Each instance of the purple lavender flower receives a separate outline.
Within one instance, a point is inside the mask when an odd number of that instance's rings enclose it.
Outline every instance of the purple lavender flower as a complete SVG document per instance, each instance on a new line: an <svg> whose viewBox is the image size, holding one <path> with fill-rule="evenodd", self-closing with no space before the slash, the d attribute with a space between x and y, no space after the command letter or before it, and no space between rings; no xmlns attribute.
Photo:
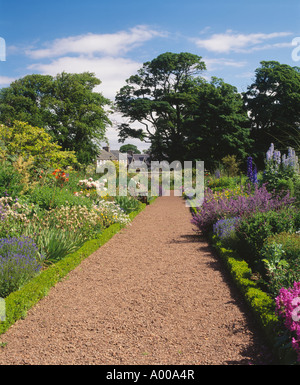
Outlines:
<svg viewBox="0 0 300 385"><path fill-rule="evenodd" d="M273 194L267 191L266 186L259 187L256 184L253 193L251 191L251 186L248 187L248 195L226 197L216 198L212 190L208 188L205 195L204 201L202 205L193 216L192 223L205 233L212 230L213 226L218 220L231 217L239 217L257 211L266 212L272 210L276 210L281 208L290 206L294 203L294 199L287 194L283 197L279 195L273 196Z"/></svg>
<svg viewBox="0 0 300 385"><path fill-rule="evenodd" d="M42 266L39 262L41 258L37 247L31 238L27 237L21 237L19 238L15 237L13 238L4 238L0 239L0 297L5 297L14 291L18 289L32 278L39 272Z"/></svg>
<svg viewBox="0 0 300 385"><path fill-rule="evenodd" d="M233 218L221 219L213 225L213 233L218 236L221 240L225 240L229 238L235 231L236 227L240 220L240 218L238 217L231 217Z"/></svg>

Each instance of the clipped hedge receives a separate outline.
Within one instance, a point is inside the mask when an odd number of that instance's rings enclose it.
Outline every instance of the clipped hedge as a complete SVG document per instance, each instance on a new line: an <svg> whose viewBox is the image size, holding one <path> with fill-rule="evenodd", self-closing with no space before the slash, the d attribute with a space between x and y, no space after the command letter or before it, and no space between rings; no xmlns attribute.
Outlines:
<svg viewBox="0 0 300 385"><path fill-rule="evenodd" d="M70 272L76 268L83 261L107 242L124 227L122 224L116 223L103 231L98 239L87 241L80 249L64 258L55 264L46 269L19 290L10 294L10 295L5 298L5 321L0 322L0 334L2 334L10 328L16 321L25 317L27 313L27 311L40 301L44 297L48 294L49 290L65 277ZM146 204L142 204L139 210L128 214L131 220L143 210L146 206Z"/></svg>
<svg viewBox="0 0 300 385"><path fill-rule="evenodd" d="M221 258L225 263L235 283L240 290L262 328L269 343L273 346L276 344L276 335L275 331L278 325L278 318L275 314L275 302L268 294L261 290L255 281L251 279L252 272L247 263L237 255L234 251L223 248L215 236L214 235L211 239L212 244Z"/></svg>

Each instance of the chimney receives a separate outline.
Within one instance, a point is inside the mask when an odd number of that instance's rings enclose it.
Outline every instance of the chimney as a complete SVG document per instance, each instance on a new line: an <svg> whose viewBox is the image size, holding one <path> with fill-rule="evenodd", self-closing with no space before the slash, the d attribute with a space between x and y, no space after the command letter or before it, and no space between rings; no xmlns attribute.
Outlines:
<svg viewBox="0 0 300 385"><path fill-rule="evenodd" d="M106 152L110 152L110 147L108 146L104 147L103 146L103 150L108 151Z"/></svg>

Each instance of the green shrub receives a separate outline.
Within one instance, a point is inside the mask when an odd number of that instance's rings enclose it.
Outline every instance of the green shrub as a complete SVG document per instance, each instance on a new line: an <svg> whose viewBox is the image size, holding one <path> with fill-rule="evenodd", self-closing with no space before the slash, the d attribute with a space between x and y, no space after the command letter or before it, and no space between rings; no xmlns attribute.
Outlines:
<svg viewBox="0 0 300 385"><path fill-rule="evenodd" d="M229 271L235 283L243 294L246 301L249 305L254 315L263 328L264 332L270 343L274 343L275 336L274 333L274 329L278 323L278 319L275 314L275 303L271 297L259 287L257 282L252 279L252 271L248 264L244 260L239 257L235 251L226 249L222 247L220 242L215 235L213 237L212 242L218 253L222 259L226 264Z"/></svg>
<svg viewBox="0 0 300 385"><path fill-rule="evenodd" d="M300 263L300 233L296 233L280 232L282 233L275 234L267 238L264 243L265 253L269 247L274 244L278 244L282 245L282 249L284 250L284 258L288 262L292 264L298 262Z"/></svg>
<svg viewBox="0 0 300 385"><path fill-rule="evenodd" d="M81 231L71 231L54 228L41 228L35 236L36 243L39 249L40 253L44 255L44 262L47 264L51 263L55 263L65 257L69 254L76 251L84 244L87 239Z"/></svg>
<svg viewBox="0 0 300 385"><path fill-rule="evenodd" d="M22 179L22 177L14 167L8 162L0 162L0 197L7 196L11 196L12 198L16 198L21 192L23 188Z"/></svg>
<svg viewBox="0 0 300 385"><path fill-rule="evenodd" d="M271 236L283 232L295 232L299 223L299 213L293 208L286 208L288 209L276 211L258 212L243 218L240 222L236 232L238 239L238 248L239 254L243 254L246 261L253 267L259 268L258 262L260 262L261 258L260 252L266 239Z"/></svg>
<svg viewBox="0 0 300 385"><path fill-rule="evenodd" d="M139 209L141 204L138 200L132 197L124 196L116 196L114 199L117 204L124 210L126 214L128 214Z"/></svg>
<svg viewBox="0 0 300 385"><path fill-rule="evenodd" d="M236 187L236 182L235 178L231 177L229 177L223 176L225 177L210 179L209 182L208 187L213 190L216 191L221 191L224 189L232 188Z"/></svg>
<svg viewBox="0 0 300 385"><path fill-rule="evenodd" d="M266 240L260 254L265 265L266 273L266 285L270 294L275 298L279 294L279 290L283 287L288 288L293 286L294 282L300 281L300 235L295 233L288 233L284 232L268 237Z"/></svg>
<svg viewBox="0 0 300 385"><path fill-rule="evenodd" d="M93 202L86 197L76 196L70 191L66 188L62 189L48 186L37 186L32 192L28 198L31 203L37 204L41 208L47 210L50 208L54 208L62 206L71 206L80 205L85 206L92 207Z"/></svg>
<svg viewBox="0 0 300 385"><path fill-rule="evenodd" d="M291 196L294 196L294 183L292 178L287 178L289 179L282 179L278 180L277 190L278 192L282 191L285 192L289 192Z"/></svg>
<svg viewBox="0 0 300 385"><path fill-rule="evenodd" d="M299 208L300 202L300 177L298 174L297 176L294 180L294 196L296 200L296 204Z"/></svg>
<svg viewBox="0 0 300 385"><path fill-rule="evenodd" d="M228 155L222 159L222 163L223 163L227 172L230 177L238 175L240 171L239 168L241 164L241 162L236 159L236 155Z"/></svg>

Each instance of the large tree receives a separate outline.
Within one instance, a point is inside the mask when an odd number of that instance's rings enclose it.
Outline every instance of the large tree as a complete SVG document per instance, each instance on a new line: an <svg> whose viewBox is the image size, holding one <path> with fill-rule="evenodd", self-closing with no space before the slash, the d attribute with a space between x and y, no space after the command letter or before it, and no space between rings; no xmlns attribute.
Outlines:
<svg viewBox="0 0 300 385"><path fill-rule="evenodd" d="M256 154L261 161L271 142L275 144L277 149L286 149L287 146L296 147L299 140L300 120L300 68L291 66L274 61L261 61L261 67L257 68L255 72L256 76L255 81L248 87L248 91L244 95L244 101L250 117L251 118L252 128L251 136L255 141Z"/></svg>
<svg viewBox="0 0 300 385"><path fill-rule="evenodd" d="M138 138L151 143L151 151L156 159L182 160L185 154L184 143L185 139L184 130L185 122L187 118L187 112L186 107L193 96L193 92L194 84L193 79L201 73L205 68L205 64L200 56L189 53L179 53L179 54L167 52L158 56L150 62L145 62L137 74L132 76L126 81L127 85L121 88L116 97L116 105L118 110L122 113L124 117L130 118L130 123L139 122L140 128L133 128L128 124L123 124L119 126L119 141L123 142L130 137Z"/></svg>
<svg viewBox="0 0 300 385"><path fill-rule="evenodd" d="M132 152L135 154L140 154L142 153L138 150L137 146L136 146L132 144L124 144L126 145L122 145L119 150L121 153L125 153Z"/></svg>
<svg viewBox="0 0 300 385"><path fill-rule="evenodd" d="M245 160L251 147L249 119L243 105L243 99L235 87L225 82L221 79L213 77L210 82L203 79L197 81L198 85L194 89L194 97L188 108L189 118L186 122L185 132L186 134L186 146L188 158L204 160L206 168L211 169L215 167L221 162L222 158L228 155L234 155L240 160Z"/></svg>
<svg viewBox="0 0 300 385"><path fill-rule="evenodd" d="M99 93L92 90L101 83L92 73L70 74L64 72L54 77L47 75L29 75L12 83L9 87L0 90L0 122L11 126L14 120L24 121L34 126L44 128L63 149L75 151L78 159L82 163L89 163L97 154L100 142L105 138L106 127L110 122L105 107L111 103Z"/></svg>

